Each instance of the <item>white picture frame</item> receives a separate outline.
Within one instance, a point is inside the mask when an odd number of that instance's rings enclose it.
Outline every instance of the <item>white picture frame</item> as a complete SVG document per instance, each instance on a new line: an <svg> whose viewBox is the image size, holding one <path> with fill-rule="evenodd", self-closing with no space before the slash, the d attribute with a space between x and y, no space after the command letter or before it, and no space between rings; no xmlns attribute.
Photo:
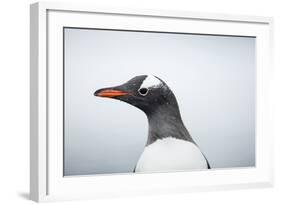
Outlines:
<svg viewBox="0 0 281 205"><path fill-rule="evenodd" d="M31 79L30 88L31 93L30 102L31 111L30 144L30 198L36 202L58 200L87 199L103 197L126 196L134 195L184 192L259 187L268 187L273 185L273 140L269 90L271 85L272 69L273 19L269 17L248 16L174 11L141 10L129 9L97 8L93 5L61 3L53 3L40 2L31 5L30 16L30 75ZM218 169L203 171L150 174L121 174L77 177L63 177L62 170L63 159L62 154L63 147L61 123L62 119L62 102L63 94L62 81L63 77L62 68L62 31L64 26L75 27L94 27L112 29L117 28L121 29L196 33L209 34L248 36L255 36L257 40L256 53L256 156L256 166L252 168Z"/></svg>

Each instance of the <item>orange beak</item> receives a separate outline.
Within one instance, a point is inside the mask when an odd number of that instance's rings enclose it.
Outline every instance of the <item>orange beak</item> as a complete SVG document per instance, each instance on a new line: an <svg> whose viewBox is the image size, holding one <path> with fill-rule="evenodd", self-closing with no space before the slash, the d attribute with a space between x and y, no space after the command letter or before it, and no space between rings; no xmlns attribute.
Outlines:
<svg viewBox="0 0 281 205"><path fill-rule="evenodd" d="M107 89L99 89L101 90L97 90L94 94L96 96L100 97L104 97L111 98L121 96L128 95L128 93L124 91L119 90Z"/></svg>

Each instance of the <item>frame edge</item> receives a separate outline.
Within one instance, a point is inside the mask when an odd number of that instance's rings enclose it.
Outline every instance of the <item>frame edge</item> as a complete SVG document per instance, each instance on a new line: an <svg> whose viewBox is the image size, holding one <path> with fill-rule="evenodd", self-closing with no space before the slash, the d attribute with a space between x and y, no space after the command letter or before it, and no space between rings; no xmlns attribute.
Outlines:
<svg viewBox="0 0 281 205"><path fill-rule="evenodd" d="M39 198L38 199L39 193L39 181L38 158L39 160L38 153L38 102L38 45L39 35L38 33L39 23L38 19L39 15L39 4L35 3L30 5L30 195L30 199L38 202Z"/></svg>
<svg viewBox="0 0 281 205"><path fill-rule="evenodd" d="M40 1L39 5L44 7L49 10L54 10L67 11L78 12L99 13L103 13L121 15L144 16L149 16L171 18L197 19L204 20L222 21L233 22L246 22L255 23L268 24L272 22L272 17L264 16L260 16L240 14L230 14L226 13L206 12L192 11L180 10L162 10L142 8L136 9L138 8L130 7L126 8L122 7L115 7L101 6L97 4L90 3L86 3L64 2L66 1L58 2L44 1Z"/></svg>
<svg viewBox="0 0 281 205"><path fill-rule="evenodd" d="M45 5L39 2L30 5L30 194L29 198L36 202L43 201L48 194L48 188L47 175L48 171L47 162L47 112L47 81L46 58L46 42L47 38L46 29L47 24L46 20L47 12Z"/></svg>

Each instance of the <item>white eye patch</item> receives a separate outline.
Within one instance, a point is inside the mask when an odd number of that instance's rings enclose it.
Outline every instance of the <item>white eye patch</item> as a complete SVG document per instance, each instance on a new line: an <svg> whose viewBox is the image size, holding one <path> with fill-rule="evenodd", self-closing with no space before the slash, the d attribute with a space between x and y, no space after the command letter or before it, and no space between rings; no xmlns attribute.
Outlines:
<svg viewBox="0 0 281 205"><path fill-rule="evenodd" d="M139 89L145 88L149 89L150 88L157 88L162 86L162 83L159 79L152 75L148 75L144 80Z"/></svg>

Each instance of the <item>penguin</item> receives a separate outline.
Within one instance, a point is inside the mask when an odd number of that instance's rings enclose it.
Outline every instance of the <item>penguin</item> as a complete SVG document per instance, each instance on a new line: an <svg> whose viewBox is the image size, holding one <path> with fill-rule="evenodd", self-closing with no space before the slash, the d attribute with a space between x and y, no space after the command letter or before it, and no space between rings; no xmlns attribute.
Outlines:
<svg viewBox="0 0 281 205"><path fill-rule="evenodd" d="M141 75L133 78L127 82L117 86L98 89L94 94L95 96L116 99L127 103L139 109L144 112L148 120L149 127L147 141L144 150L139 159L135 167L134 172L157 172L176 171L199 170L211 169L207 159L193 139L186 128L182 120L178 104L175 95L165 82L157 76L151 75Z"/></svg>

